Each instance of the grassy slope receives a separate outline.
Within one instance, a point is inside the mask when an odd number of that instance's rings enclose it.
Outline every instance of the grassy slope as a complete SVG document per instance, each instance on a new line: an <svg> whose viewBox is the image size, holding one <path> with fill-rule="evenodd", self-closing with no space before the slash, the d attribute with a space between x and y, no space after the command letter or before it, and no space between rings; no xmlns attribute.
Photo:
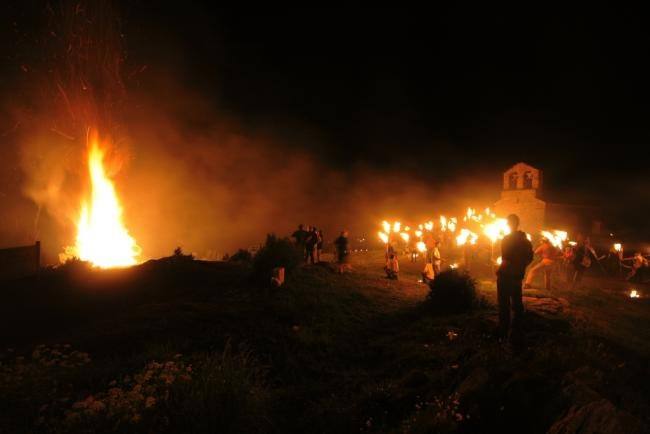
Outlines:
<svg viewBox="0 0 650 434"><path fill-rule="evenodd" d="M227 264L154 262L129 270L65 274L59 271L43 276L38 280L13 283L1 308L3 342L27 353L37 343L69 343L90 353L94 361L71 380L79 394L105 389L110 379L139 370L147 361L166 358L178 352L188 355L220 353L229 342L238 350L248 349L264 371L270 398L263 431L286 432L426 432L431 429L453 432L504 431L543 432L587 393L595 392L642 423L648 423L648 401L641 391L650 386L647 366L649 317L647 300L632 302L621 295L625 288L571 292L558 288L551 294L531 290L526 325L529 347L523 354L514 355L490 334L497 318L494 307L456 316L433 316L421 305L428 288L417 283L419 266L403 262L400 282L381 278L381 255L372 253L353 256L354 273L339 276L320 266L301 268L282 289L270 292L249 287L244 268ZM489 299L494 299L494 282L481 279L480 290Z"/></svg>

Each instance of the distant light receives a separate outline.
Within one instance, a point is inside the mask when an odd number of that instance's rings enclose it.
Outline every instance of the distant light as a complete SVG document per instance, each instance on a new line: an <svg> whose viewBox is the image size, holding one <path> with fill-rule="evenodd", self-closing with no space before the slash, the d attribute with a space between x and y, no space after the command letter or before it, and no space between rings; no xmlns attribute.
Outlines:
<svg viewBox="0 0 650 434"><path fill-rule="evenodd" d="M631 291L629 295L630 298L640 298L640 295L637 290L631 290Z"/></svg>

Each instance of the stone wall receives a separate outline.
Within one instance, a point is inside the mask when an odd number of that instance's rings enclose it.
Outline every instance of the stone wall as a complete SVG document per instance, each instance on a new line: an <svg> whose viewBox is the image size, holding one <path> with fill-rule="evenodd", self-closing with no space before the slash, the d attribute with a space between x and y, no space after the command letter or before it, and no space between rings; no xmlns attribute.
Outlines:
<svg viewBox="0 0 650 434"><path fill-rule="evenodd" d="M533 234L537 234L545 228L546 204L543 200L537 198L534 190L504 190L501 195L501 199L495 203L493 209L498 216L505 217L510 214L515 214L519 216L521 223L520 230Z"/></svg>

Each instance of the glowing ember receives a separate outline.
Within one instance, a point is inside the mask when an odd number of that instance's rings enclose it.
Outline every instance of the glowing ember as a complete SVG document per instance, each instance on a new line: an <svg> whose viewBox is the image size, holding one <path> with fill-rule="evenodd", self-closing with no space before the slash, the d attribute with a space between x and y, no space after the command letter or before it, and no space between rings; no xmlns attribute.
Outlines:
<svg viewBox="0 0 650 434"><path fill-rule="evenodd" d="M72 250L73 255L96 266L103 268L109 268L133 265L137 263L141 250L132 236L128 233L122 218L122 209L112 181L106 174L104 166L104 151L100 147L98 137L94 134L89 138L88 165L91 183L91 194L88 202L83 202L77 228L76 246Z"/></svg>
<svg viewBox="0 0 650 434"><path fill-rule="evenodd" d="M380 239L383 243L388 244L389 240L389 238L388 234L385 233L380 231L379 233L378 231L378 235Z"/></svg>
<svg viewBox="0 0 650 434"><path fill-rule="evenodd" d="M637 290L631 290L631 291L629 295L630 298L640 298L640 295Z"/></svg>

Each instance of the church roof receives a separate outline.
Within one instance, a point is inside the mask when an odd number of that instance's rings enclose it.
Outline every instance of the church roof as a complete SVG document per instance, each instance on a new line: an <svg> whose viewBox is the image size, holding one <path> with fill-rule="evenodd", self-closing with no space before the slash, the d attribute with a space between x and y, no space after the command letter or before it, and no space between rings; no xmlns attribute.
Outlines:
<svg viewBox="0 0 650 434"><path fill-rule="evenodd" d="M528 169L538 171L540 170L524 162L518 162L506 170L506 172L510 171L514 169L524 169L524 170Z"/></svg>

